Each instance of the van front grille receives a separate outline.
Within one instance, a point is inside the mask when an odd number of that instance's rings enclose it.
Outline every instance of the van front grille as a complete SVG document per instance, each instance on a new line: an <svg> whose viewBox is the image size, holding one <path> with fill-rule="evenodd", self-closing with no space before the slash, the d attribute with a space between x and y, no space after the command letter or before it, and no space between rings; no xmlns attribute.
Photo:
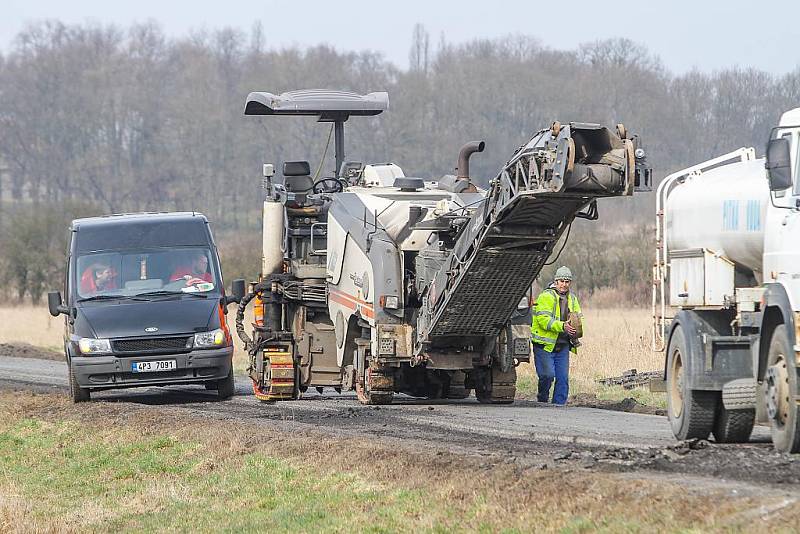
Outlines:
<svg viewBox="0 0 800 534"><path fill-rule="evenodd" d="M180 337L133 339L111 341L114 352L183 352L191 349L189 341L192 338L185 336Z"/></svg>

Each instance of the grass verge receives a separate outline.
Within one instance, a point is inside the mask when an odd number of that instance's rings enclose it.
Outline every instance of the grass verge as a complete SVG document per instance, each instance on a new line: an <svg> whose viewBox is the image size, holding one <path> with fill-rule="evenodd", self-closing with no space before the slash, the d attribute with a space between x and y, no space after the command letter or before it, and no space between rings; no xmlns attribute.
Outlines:
<svg viewBox="0 0 800 534"><path fill-rule="evenodd" d="M28 529L142 531L191 529L204 531L256 529L267 524L272 531L347 531L358 518L367 513L371 516L369 531L388 532L401 530L407 517L413 518L424 505L425 495L421 492L381 487L353 474L343 473L318 475L284 460L257 451L240 453L224 459L208 450L209 443L162 434L142 436L131 428L88 433L85 426L73 421L51 422L25 417L5 427L0 436L0 468L4 473L4 494L17 497L18 503L3 503L4 528L24 526ZM446 524L456 521L445 509L437 521Z"/></svg>
<svg viewBox="0 0 800 534"><path fill-rule="evenodd" d="M163 407L102 403L72 406L56 395L0 394L0 531L239 531L252 528L285 531L445 532L456 531L498 532L677 531L751 527L753 520L740 514L761 505L751 498L721 497L713 492L687 492L685 488L661 481L636 480L615 475L564 468L546 469L525 467L498 454L471 456L355 438L347 438L281 429L259 422L212 421ZM772 529L776 523L760 519L759 528Z"/></svg>

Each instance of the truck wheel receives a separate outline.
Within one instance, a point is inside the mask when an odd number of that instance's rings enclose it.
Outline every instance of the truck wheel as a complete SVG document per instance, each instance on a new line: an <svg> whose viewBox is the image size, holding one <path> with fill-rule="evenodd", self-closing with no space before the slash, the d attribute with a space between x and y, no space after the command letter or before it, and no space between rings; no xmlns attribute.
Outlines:
<svg viewBox="0 0 800 534"><path fill-rule="evenodd" d="M678 440L694 439L707 439L713 428L719 393L712 391L693 390L687 387L688 380L685 375L689 370L688 352L685 338L682 327L677 326L669 342L667 361L667 393L668 417L674 435Z"/></svg>
<svg viewBox="0 0 800 534"><path fill-rule="evenodd" d="M748 441L752 432L755 421L755 410L751 409L741 410L728 410L719 401L719 406L712 432L717 443L744 443Z"/></svg>
<svg viewBox="0 0 800 534"><path fill-rule="evenodd" d="M509 371L505 372L500 371L499 367L493 366L490 371L491 383L491 389L486 388L486 384L482 381L477 381L475 389L475 396L480 403L487 404L510 404L514 402L516 390L516 368L512 367Z"/></svg>
<svg viewBox="0 0 800 534"><path fill-rule="evenodd" d="M218 393L218 397L223 400L231 398L235 392L235 380L233 372L233 366L231 365L228 375L224 378L216 382L216 388Z"/></svg>
<svg viewBox="0 0 800 534"><path fill-rule="evenodd" d="M70 364L69 371L69 379L70 393L73 403L85 402L90 401L90 390L87 388L83 388L79 386L75 377L74 370Z"/></svg>
<svg viewBox="0 0 800 534"><path fill-rule="evenodd" d="M794 352L789 344L786 325L780 325L774 330L769 348L768 359L768 365L765 376L765 396L767 414L770 424L773 444L776 450L783 452L794 453L800 451L800 420L796 400L797 377Z"/></svg>
<svg viewBox="0 0 800 534"><path fill-rule="evenodd" d="M393 377L382 369L369 366L367 366L363 374L358 377L356 385L356 393L360 403L366 405L386 405L391 404L393 397Z"/></svg>

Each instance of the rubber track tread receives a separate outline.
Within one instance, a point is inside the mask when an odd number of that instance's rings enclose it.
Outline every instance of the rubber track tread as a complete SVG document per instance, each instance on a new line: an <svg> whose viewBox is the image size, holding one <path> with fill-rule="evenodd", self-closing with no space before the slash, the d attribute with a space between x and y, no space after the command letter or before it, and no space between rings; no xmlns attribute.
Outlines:
<svg viewBox="0 0 800 534"><path fill-rule="evenodd" d="M513 368L507 372L502 372L497 369L492 369L492 387L491 391L483 391L476 388L476 397L480 403L489 404L510 404L514 402L516 391L516 369Z"/></svg>

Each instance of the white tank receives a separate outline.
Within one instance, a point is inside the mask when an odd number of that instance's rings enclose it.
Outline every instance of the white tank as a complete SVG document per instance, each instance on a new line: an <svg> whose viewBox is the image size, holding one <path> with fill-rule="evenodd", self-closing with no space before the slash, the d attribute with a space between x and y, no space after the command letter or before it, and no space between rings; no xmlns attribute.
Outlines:
<svg viewBox="0 0 800 534"><path fill-rule="evenodd" d="M282 272L283 253L284 209L283 204L279 202L265 201L263 206L262 257L262 274L272 274Z"/></svg>
<svg viewBox="0 0 800 534"><path fill-rule="evenodd" d="M666 237L669 250L707 248L742 266L759 273L762 268L766 210L770 203L768 185L763 158L726 165L689 177L670 192L665 204Z"/></svg>

